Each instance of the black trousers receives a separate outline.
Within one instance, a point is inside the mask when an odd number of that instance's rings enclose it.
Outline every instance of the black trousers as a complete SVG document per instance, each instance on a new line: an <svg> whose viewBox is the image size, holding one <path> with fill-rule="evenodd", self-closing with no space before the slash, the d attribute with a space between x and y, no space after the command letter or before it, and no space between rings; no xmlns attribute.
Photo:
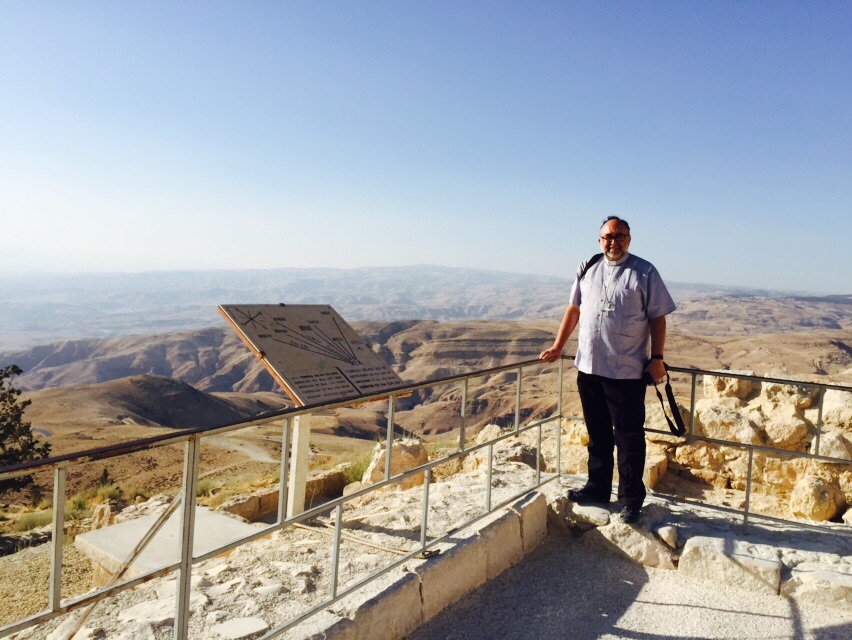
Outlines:
<svg viewBox="0 0 852 640"><path fill-rule="evenodd" d="M578 372L577 384L589 437L588 451L589 457L588 463L589 489L605 498L610 498L614 463L613 449L617 446L619 479L618 498L623 505L640 508L646 495L643 477L646 447L644 429L646 383L642 380L628 380L614 379Z"/></svg>

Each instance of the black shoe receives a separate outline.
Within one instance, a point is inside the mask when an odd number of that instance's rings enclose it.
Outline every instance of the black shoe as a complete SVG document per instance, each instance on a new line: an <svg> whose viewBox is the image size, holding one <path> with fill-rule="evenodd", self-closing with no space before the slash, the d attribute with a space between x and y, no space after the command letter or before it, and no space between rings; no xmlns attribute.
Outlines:
<svg viewBox="0 0 852 640"><path fill-rule="evenodd" d="M617 519L621 522L627 524L635 524L640 520L641 512L641 507L635 506L624 506L617 515Z"/></svg>
<svg viewBox="0 0 852 640"><path fill-rule="evenodd" d="M569 490L567 495L569 500L581 505L593 503L605 504L610 502L610 495L605 495L595 491L587 487L577 490Z"/></svg>

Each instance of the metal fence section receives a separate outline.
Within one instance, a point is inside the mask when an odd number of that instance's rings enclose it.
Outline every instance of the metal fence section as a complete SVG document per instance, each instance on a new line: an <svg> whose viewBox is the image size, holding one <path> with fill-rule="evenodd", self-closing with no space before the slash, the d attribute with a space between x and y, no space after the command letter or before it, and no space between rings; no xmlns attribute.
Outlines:
<svg viewBox="0 0 852 640"><path fill-rule="evenodd" d="M819 449L823 426L823 405L826 390L831 390L852 393L852 387L843 385L811 382L722 371L709 371L692 368L668 367L669 372L686 374L690 376L690 402L688 430L686 435L688 440L703 442L746 450L748 454L744 508L739 510L718 505L708 505L682 498L673 498L679 502L699 504L719 510L742 515L744 528L747 529L750 517L754 516L772 522L783 524L793 524L803 528L821 531L826 528L797 521L792 521L761 514L755 514L750 511L754 465L754 453L758 452L844 465L852 467L852 460L819 455ZM696 402L695 398L698 375L746 380L762 383L773 383L787 386L817 389L817 414L816 433L814 439L814 453L799 452L781 448L699 436L694 433ZM834 530L832 532L852 538L852 531ZM668 435L667 431L646 428L647 431Z"/></svg>
<svg viewBox="0 0 852 640"><path fill-rule="evenodd" d="M0 628L1 637L32 627L69 612L92 607L105 598L158 577L177 573L174 636L177 640L187 639L188 630L190 578L194 565L284 529L332 511L335 515L329 592L324 600L264 636L264 640L277 637L309 617L416 556L420 556L458 531L478 521L531 491L559 478L562 461L562 435L564 363L567 358L562 358L556 368L555 412L544 418L521 424L522 377L525 369L545 366L539 360L531 360L424 383L403 386L378 394L358 399L358 403L388 399L385 478L375 484L293 515L287 515L290 442L294 420L320 409L327 410L351 405L354 401L320 404L269 413L256 419L209 429L194 429L174 435L162 435L118 445L50 458L0 469L0 481L51 469L54 473L53 530L48 609L43 612ZM167 511L147 534L106 587L77 598L62 600L61 570L66 474L70 465L115 457L185 442L182 490ZM749 457L744 510L704 504L710 507L741 514L746 526L750 516L777 522L792 522L749 512L754 452L764 452L852 466L852 461L819 455L819 440L822 430L822 407L826 389L852 392L852 387L686 368L670 367L671 371L691 376L688 439L746 449ZM205 437L281 421L282 455L280 466L278 517L275 523L243 538L198 555L192 550L201 440ZM694 434L697 379L699 375L736 378L818 389L818 417L814 453L803 453L770 447L709 438ZM417 547L373 574L343 588L339 584L340 545L343 534L343 508L345 504L417 474L424 474L420 538ZM392 476L395 399L418 390L460 384L460 429L458 451ZM435 467L479 451L487 452L484 505L481 514L457 525L445 533L429 538L427 531L431 474ZM468 425L469 381L504 372L514 372L516 376L514 422L503 434L486 442L469 446L466 441L466 429ZM495 444L533 429L538 444L533 485L523 487L509 498L493 504L491 493ZM182 527L179 561L118 584L124 571L165 521L167 515L178 508L180 502ZM554 428L557 443L555 473L544 473L541 449L543 429ZM816 525L793 522L800 526L821 529Z"/></svg>
<svg viewBox="0 0 852 640"><path fill-rule="evenodd" d="M385 480L287 518L291 427L294 420L318 410L328 410L352 405L354 400L313 405L269 413L259 418L210 429L193 429L174 435L166 434L122 444L24 463L0 469L0 480L24 476L40 471L54 470L54 485L49 605L47 610L0 628L0 638L34 626L63 614L83 609L75 627L79 629L95 605L106 598L155 578L177 572L174 637L183 640L188 637L190 579L193 565L332 510L336 513L330 592L328 598L282 626L266 634L263 638L273 638L415 556L421 555L459 530L474 523L542 485L559 478L558 472L542 477L540 446L537 455L536 482L497 504L492 504L491 493L494 443L537 428L539 443L544 425L555 424L557 441L562 433L559 413L520 426L521 379L525 368L543 366L537 359L423 383L405 386L356 400L360 403L388 398ZM108 459L178 443L185 443L182 491L125 561L106 587L77 598L62 600L61 579L66 472L70 465ZM200 441L205 436L219 435L277 421L282 421L282 454L280 469L278 518L275 523L250 535L199 555L193 553L196 490L198 481ZM339 560L343 504L422 472L424 481L420 543L418 548L377 572L344 589L338 589ZM462 385L460 414L462 425L459 451L395 475L391 475L394 437L395 397L419 390L455 384ZM488 451L485 503L481 515L458 524L450 531L430 539L427 534L431 471L434 467L484 449ZM514 428L489 442L472 446L465 445L464 426L468 418L467 389L470 380L509 371L516 372ZM180 561L117 584L128 568L179 505L181 510ZM559 399L553 404L560 405L563 363L558 363Z"/></svg>

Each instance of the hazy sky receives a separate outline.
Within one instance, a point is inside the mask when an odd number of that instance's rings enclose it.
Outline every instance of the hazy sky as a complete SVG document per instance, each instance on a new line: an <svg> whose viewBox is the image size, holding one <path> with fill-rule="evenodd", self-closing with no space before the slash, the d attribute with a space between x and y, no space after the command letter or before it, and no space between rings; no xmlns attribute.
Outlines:
<svg viewBox="0 0 852 640"><path fill-rule="evenodd" d="M128 271L196 268L347 267L428 263L558 275L572 275L579 260L595 253L599 222L610 213L626 217L633 227L633 252L654 262L667 279L852 294L852 2L372 2L32 2L2 0L0 9L0 271Z"/></svg>

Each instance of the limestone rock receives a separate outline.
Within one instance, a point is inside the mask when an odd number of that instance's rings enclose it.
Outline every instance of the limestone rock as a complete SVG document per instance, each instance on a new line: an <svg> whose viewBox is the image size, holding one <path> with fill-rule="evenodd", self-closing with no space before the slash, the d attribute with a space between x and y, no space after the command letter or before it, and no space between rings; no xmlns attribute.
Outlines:
<svg viewBox="0 0 852 640"><path fill-rule="evenodd" d="M705 399L715 399L732 397L742 399L746 398L754 389L754 383L749 380L716 376L705 375L703 378L703 391ZM739 371L731 370L724 373L729 373L749 375L754 375L754 371L746 370Z"/></svg>
<svg viewBox="0 0 852 640"><path fill-rule="evenodd" d="M578 525L589 524L597 526L602 526L608 524L610 517L610 513L607 509L590 505L582 505L568 501L565 508L565 517L566 521L570 527L574 527Z"/></svg>
<svg viewBox="0 0 852 640"><path fill-rule="evenodd" d="M464 468L464 461L467 456L459 456L445 463L432 468L432 480L439 481L447 479L459 473L463 472ZM445 450L438 453L434 458L446 457L450 452Z"/></svg>
<svg viewBox="0 0 852 640"><path fill-rule="evenodd" d="M320 499L327 499L340 494L346 483L346 472L351 463L346 462L338 465L331 469L310 471L306 480L306 497L315 505ZM274 501L261 505L262 514L277 510L278 491L274 490L272 497Z"/></svg>
<svg viewBox="0 0 852 640"><path fill-rule="evenodd" d="M510 437L495 443L493 447L494 462L519 462L535 469L537 462L536 433L527 431L523 436L524 440L517 437ZM489 453L487 448L483 448L466 457L462 465L463 472L470 473L486 467ZM484 444L495 438L508 433L496 425L488 425L477 435L477 444ZM540 463L542 472L548 468L547 461L542 454Z"/></svg>
<svg viewBox="0 0 852 640"><path fill-rule="evenodd" d="M643 529L625 524L619 521L613 521L608 524L588 531L579 538L582 543L595 547L610 550L614 547L635 562L646 566L674 570L675 566L672 557L672 549L658 540L652 533Z"/></svg>
<svg viewBox="0 0 852 640"><path fill-rule="evenodd" d="M91 517L91 529L93 530L107 527L114 523L114 516L112 512L111 505L108 503L103 503L96 506Z"/></svg>
<svg viewBox="0 0 852 640"><path fill-rule="evenodd" d="M677 549L678 531L675 526L667 525L657 529L657 536L672 549Z"/></svg>
<svg viewBox="0 0 852 640"><path fill-rule="evenodd" d="M824 395L823 406L823 421L825 425L832 426L841 432L852 434L852 393L836 390L826 390Z"/></svg>
<svg viewBox="0 0 852 640"><path fill-rule="evenodd" d="M719 405L705 400L696 403L696 422L694 434L721 440L728 440L748 444L763 444L760 430L747 418L744 412Z"/></svg>
<svg viewBox="0 0 852 640"><path fill-rule="evenodd" d="M356 481L349 484L344 487L342 495L347 496L365 487L361 481Z"/></svg>
<svg viewBox="0 0 852 640"><path fill-rule="evenodd" d="M147 622L158 626L160 625L171 624L174 618L175 608L174 600L164 599L160 600L145 601L123 610L118 615L118 619L123 622Z"/></svg>
<svg viewBox="0 0 852 640"><path fill-rule="evenodd" d="M823 456L848 460L852 458L850 442L842 435L836 432L829 431L821 433L819 448L819 455Z"/></svg>
<svg viewBox="0 0 852 640"><path fill-rule="evenodd" d="M780 405L787 405L798 411L806 409L810 407L816 394L816 388L804 386L792 385L785 385L773 382L765 382L761 384L759 400L764 412L769 412ZM781 374L785 377L789 377L787 374Z"/></svg>
<svg viewBox="0 0 852 640"><path fill-rule="evenodd" d="M503 430L498 424L488 424L480 430L476 438L476 444L483 444L487 442L503 435Z"/></svg>
<svg viewBox="0 0 852 640"><path fill-rule="evenodd" d="M526 444L517 442L504 448L500 446L495 453L495 457L502 462L519 462L528 466L534 470L539 463L543 471L546 468L547 464L543 457L537 463L537 449Z"/></svg>
<svg viewBox="0 0 852 640"><path fill-rule="evenodd" d="M688 577L755 591L777 594L779 590L782 564L778 558L778 550L764 545L752 545L731 539L697 536L687 540L679 560L678 571Z"/></svg>
<svg viewBox="0 0 852 640"><path fill-rule="evenodd" d="M844 502L844 497L838 485L820 476L811 475L803 478L797 483L790 497L790 513L794 516L817 521L828 521L836 515L840 507Z"/></svg>
<svg viewBox="0 0 852 640"><path fill-rule="evenodd" d="M653 489L666 474L668 466L668 458L664 448L657 445L652 444L647 447L643 477L643 481L647 488Z"/></svg>
<svg viewBox="0 0 852 640"><path fill-rule="evenodd" d="M588 445L588 432L584 423L579 421L563 418L562 423L562 429L563 433L562 440L563 444L572 444L586 446Z"/></svg>
<svg viewBox="0 0 852 640"><path fill-rule="evenodd" d="M239 640L253 636L266 631L270 628L268 624L260 618L254 617L246 617L244 618L236 618L216 625L211 628L211 632L229 640Z"/></svg>
<svg viewBox="0 0 852 640"><path fill-rule="evenodd" d="M672 435L663 410L658 401L645 404L645 428L665 432L661 434L652 432L646 432L646 437L649 441L670 444L681 444L687 441L685 438ZM684 422L688 431L689 419L689 410L678 403L678 409ZM669 411L668 403L666 403L666 410Z"/></svg>
<svg viewBox="0 0 852 640"><path fill-rule="evenodd" d="M811 436L807 424L801 419L794 416L778 416L766 420L763 427L770 446L793 451L806 451Z"/></svg>
<svg viewBox="0 0 852 640"><path fill-rule="evenodd" d="M800 602L834 608L852 608L852 566L846 565L811 563L802 563L793 568L791 575L781 586L780 595L794 598Z"/></svg>
<svg viewBox="0 0 852 640"><path fill-rule="evenodd" d="M422 443L415 439L402 439L394 442L392 447L391 464L391 476L396 475L428 462L428 454ZM384 480L386 461L386 444L382 442L376 444L371 461L362 478L363 485L370 485ZM401 481L391 485L392 489L404 490L423 483L423 474L419 473L408 477Z"/></svg>

